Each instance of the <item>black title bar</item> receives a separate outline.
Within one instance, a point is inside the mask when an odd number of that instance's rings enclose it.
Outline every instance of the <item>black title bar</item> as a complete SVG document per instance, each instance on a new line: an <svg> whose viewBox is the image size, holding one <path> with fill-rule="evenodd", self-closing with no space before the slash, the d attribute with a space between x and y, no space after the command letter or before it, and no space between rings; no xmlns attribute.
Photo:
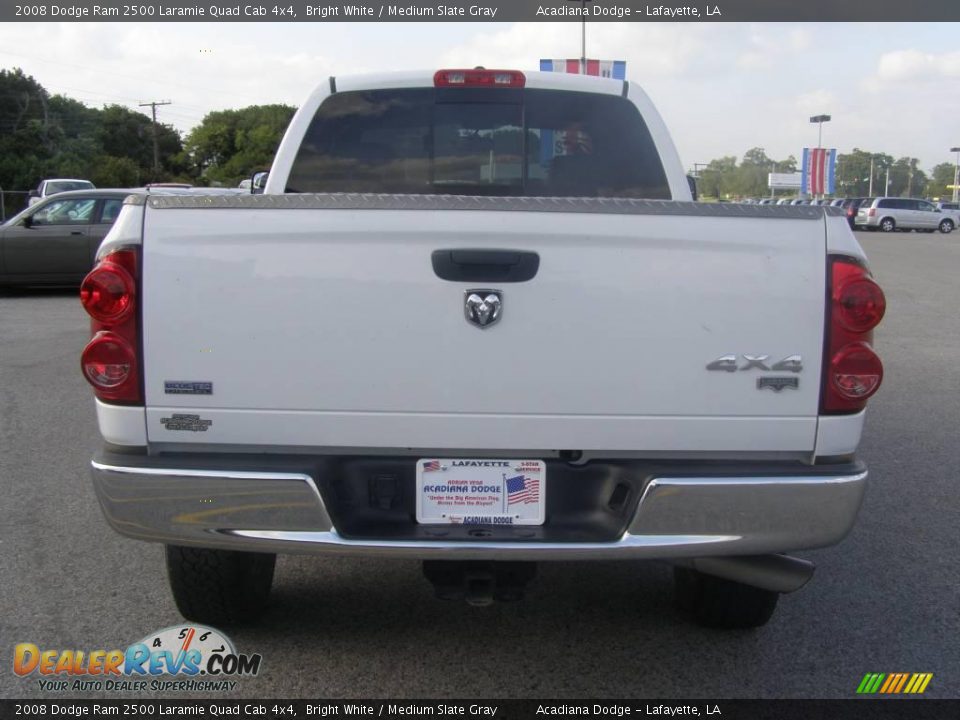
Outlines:
<svg viewBox="0 0 960 720"><path fill-rule="evenodd" d="M417 0L386 2L370 0L355 2L327 2L323 0L276 0L249 3L230 0L28 0L0 3L0 22L301 22L495 21L500 22L537 21L719 22L806 21L828 22L843 21L928 22L960 21L960 0L794 0L710 0L706 2L642 2L634 0L477 0L473 2Z"/></svg>
<svg viewBox="0 0 960 720"><path fill-rule="evenodd" d="M429 718L433 720L569 720L579 717L594 720L670 720L678 718L725 720L891 720L909 719L942 720L957 718L960 701L927 699L903 700L884 699L812 700L480 700L397 699L387 700L195 699L174 700L132 697L127 699L90 700L86 699L0 700L0 720L30 717L51 720L106 717L120 715L141 719L178 717L227 718L234 720L296 719L407 720L411 718Z"/></svg>

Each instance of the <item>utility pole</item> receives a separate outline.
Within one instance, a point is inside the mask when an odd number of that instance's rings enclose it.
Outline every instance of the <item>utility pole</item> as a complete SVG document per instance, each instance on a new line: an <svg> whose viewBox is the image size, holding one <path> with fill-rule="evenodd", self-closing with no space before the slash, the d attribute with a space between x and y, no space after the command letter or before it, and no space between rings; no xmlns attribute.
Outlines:
<svg viewBox="0 0 960 720"><path fill-rule="evenodd" d="M875 156L871 155L870 164L870 172L869 183L868 196L873 197L873 187L874 165L874 157Z"/></svg>
<svg viewBox="0 0 960 720"><path fill-rule="evenodd" d="M150 106L152 111L152 124L153 146L153 164L154 180L158 176L160 167L159 164L159 154L157 129L156 108L158 106L173 104L168 100L166 101L155 101L139 104L140 107Z"/></svg>
<svg viewBox="0 0 960 720"><path fill-rule="evenodd" d="M952 147L949 151L957 153L956 157L954 178L952 191L952 200L954 203L958 202L958 190L960 190L960 147Z"/></svg>

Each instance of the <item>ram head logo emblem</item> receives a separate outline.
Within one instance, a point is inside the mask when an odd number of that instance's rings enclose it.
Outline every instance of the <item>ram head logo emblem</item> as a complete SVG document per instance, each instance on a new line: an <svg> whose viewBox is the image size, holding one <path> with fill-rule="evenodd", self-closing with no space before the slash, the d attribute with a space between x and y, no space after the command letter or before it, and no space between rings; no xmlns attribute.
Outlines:
<svg viewBox="0 0 960 720"><path fill-rule="evenodd" d="M464 310L466 321L480 328L490 327L500 319L502 311L502 294L500 290L484 289L474 289L465 291L465 299Z"/></svg>

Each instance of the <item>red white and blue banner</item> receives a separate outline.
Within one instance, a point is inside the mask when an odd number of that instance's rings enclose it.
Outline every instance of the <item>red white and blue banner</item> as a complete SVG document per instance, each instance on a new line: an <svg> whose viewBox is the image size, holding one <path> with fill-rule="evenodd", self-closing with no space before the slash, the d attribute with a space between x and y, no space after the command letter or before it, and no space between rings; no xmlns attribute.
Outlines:
<svg viewBox="0 0 960 720"><path fill-rule="evenodd" d="M801 194L817 195L833 194L835 190L836 149L818 148L803 148Z"/></svg>
<svg viewBox="0 0 960 720"><path fill-rule="evenodd" d="M586 60L585 72L582 72L581 59L540 59L540 70L548 72L561 72L573 74L581 74L625 80L625 61L615 61L591 59Z"/></svg>

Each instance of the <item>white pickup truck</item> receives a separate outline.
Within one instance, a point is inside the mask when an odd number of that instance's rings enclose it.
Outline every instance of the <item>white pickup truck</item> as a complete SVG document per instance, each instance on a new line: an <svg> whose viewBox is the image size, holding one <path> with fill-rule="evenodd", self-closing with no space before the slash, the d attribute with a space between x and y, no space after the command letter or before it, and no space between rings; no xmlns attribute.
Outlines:
<svg viewBox="0 0 960 720"><path fill-rule="evenodd" d="M93 385L103 448L92 461L92 476L107 522L124 536L165 544L170 582L179 610L189 619L223 625L253 620L266 604L278 552L420 558L439 595L480 603L519 597L538 560L659 559L675 565L678 600L701 624L752 627L767 622L780 595L803 586L814 566L784 553L835 544L849 532L861 502L868 472L855 457L867 399L879 388L883 368L870 343L886 303L842 214L833 208L696 203L665 125L644 93L631 82L569 75L476 69L338 78L323 82L298 111L281 143L263 195L130 197L80 291L94 334L82 355L82 374Z"/></svg>

